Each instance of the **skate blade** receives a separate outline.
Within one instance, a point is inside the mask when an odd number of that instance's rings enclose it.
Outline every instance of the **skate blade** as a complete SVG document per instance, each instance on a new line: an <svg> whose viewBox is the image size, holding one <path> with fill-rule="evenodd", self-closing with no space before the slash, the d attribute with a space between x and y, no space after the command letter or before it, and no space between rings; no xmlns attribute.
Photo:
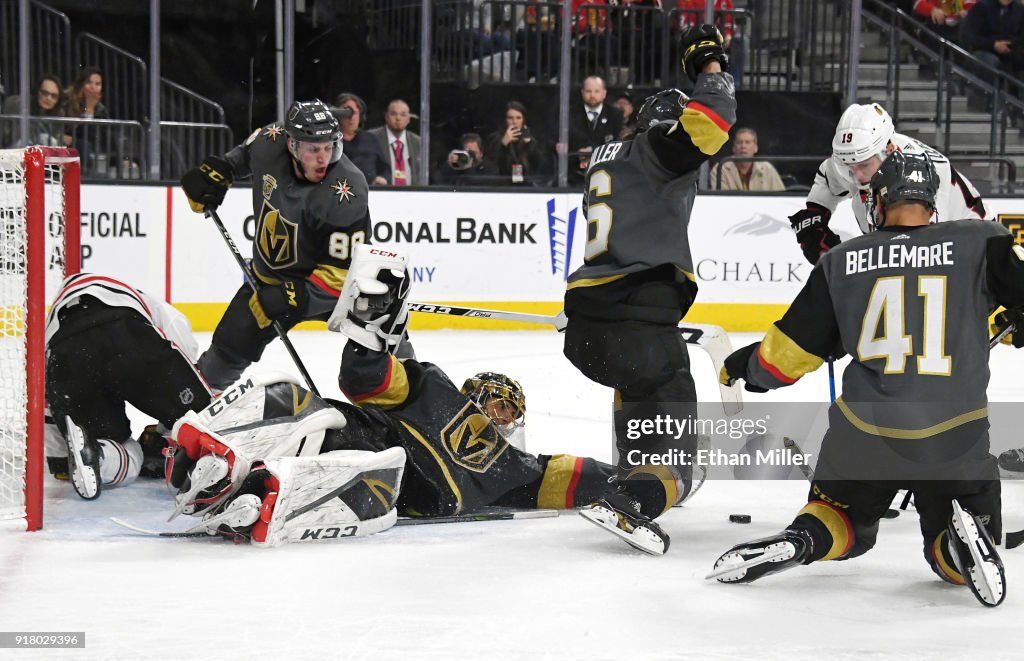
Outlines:
<svg viewBox="0 0 1024 661"><path fill-rule="evenodd" d="M746 577L746 570L767 563L790 559L795 556L795 548L789 543L784 546L766 551L757 557L736 563L731 563L726 560L730 555L740 557L739 552L727 552L720 560L725 561L722 565L714 568L710 573L705 576L706 580L716 579L723 583L736 582ZM743 572L736 576L731 576L739 572Z"/></svg>
<svg viewBox="0 0 1024 661"><path fill-rule="evenodd" d="M991 547L975 523L975 519L964 511L956 500L953 500L953 519L954 529L960 539L968 548L973 564L965 578L968 586L979 602L988 607L995 607L1002 603L1006 595L1005 576L995 548Z"/></svg>
<svg viewBox="0 0 1024 661"><path fill-rule="evenodd" d="M664 555L665 551L664 542L651 531L649 540L637 536L618 527L618 515L613 511L602 507L590 509L583 509L579 511L580 516L605 530L614 534L634 548L650 555L657 556ZM642 526L633 530L643 530Z"/></svg>
<svg viewBox="0 0 1024 661"><path fill-rule="evenodd" d="M73 422L70 416L66 416L67 434L66 442L68 449L69 471L72 484L75 491L83 500L94 500L98 498L102 490L102 485L98 472L95 467L83 463L82 453L85 449L85 442L84 431Z"/></svg>

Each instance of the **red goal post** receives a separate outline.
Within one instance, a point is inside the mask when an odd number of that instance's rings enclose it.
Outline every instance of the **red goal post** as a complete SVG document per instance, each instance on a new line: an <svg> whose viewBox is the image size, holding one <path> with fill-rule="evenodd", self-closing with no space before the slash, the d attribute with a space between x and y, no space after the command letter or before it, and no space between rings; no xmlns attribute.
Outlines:
<svg viewBox="0 0 1024 661"><path fill-rule="evenodd" d="M27 530L38 530L42 525L44 462L45 354L45 321L48 303L53 299L63 278L80 270L80 164L76 149L30 147L0 150L0 522L23 520Z"/></svg>

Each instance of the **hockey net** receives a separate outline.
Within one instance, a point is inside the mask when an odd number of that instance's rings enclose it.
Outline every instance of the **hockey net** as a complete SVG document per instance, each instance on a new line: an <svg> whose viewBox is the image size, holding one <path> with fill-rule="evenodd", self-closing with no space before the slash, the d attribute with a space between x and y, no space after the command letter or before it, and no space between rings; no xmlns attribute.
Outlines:
<svg viewBox="0 0 1024 661"><path fill-rule="evenodd" d="M44 326L47 304L53 299L64 276L79 271L80 260L79 215L79 160L74 149L31 147L23 149L0 150L0 524L21 521L28 530L36 530L42 526L42 485L44 472L43 427L44 422L45 354Z"/></svg>

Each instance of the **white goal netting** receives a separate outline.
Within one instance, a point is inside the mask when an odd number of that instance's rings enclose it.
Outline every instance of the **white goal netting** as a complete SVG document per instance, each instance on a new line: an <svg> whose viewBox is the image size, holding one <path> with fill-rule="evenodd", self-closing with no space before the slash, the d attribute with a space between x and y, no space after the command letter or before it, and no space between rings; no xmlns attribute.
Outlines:
<svg viewBox="0 0 1024 661"><path fill-rule="evenodd" d="M67 269L65 233L68 196L73 194L77 211L77 176L71 191L66 175L68 164L77 160L66 150L30 149L0 150L0 520L27 518L31 528L34 512L28 502L35 498L41 499L40 465L32 469L33 463L43 460L28 451L30 428L41 434L41 418L30 424L30 408L44 397L42 391L35 394L42 382L45 357L42 347L44 329L39 315L45 315L47 303L52 300ZM39 206L39 190L44 204Z"/></svg>

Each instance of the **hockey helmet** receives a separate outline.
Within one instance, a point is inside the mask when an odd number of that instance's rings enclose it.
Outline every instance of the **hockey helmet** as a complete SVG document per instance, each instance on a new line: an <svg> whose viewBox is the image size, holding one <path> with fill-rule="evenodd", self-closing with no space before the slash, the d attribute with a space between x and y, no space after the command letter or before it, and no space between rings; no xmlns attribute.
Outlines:
<svg viewBox="0 0 1024 661"><path fill-rule="evenodd" d="M887 157L871 180L871 198L874 203L872 219L876 227L881 228L884 224L884 210L894 203L905 201L915 201L923 203L934 210L939 183L939 178L931 159L925 154L907 154L897 151Z"/></svg>
<svg viewBox="0 0 1024 661"><path fill-rule="evenodd" d="M299 155L299 142L319 143L333 142L333 149L330 162L334 163L340 159L342 154L342 136L337 118L331 113L327 105L318 99L310 101L294 101L288 111L285 124L285 132L291 140L291 154L298 159Z"/></svg>
<svg viewBox="0 0 1024 661"><path fill-rule="evenodd" d="M840 119L832 142L833 158L848 166L865 161L876 155L885 158L888 144L894 132L893 120L881 105L877 103L869 104L853 104L846 109Z"/></svg>
<svg viewBox="0 0 1024 661"><path fill-rule="evenodd" d="M495 400L507 402L511 407L511 411L507 420L492 420L501 431L507 435L510 431L525 424L525 415L526 411L525 396L522 386L515 380L503 374L490 372L481 372L465 380L460 392L476 404L481 410L490 415L486 406L490 401Z"/></svg>
<svg viewBox="0 0 1024 661"><path fill-rule="evenodd" d="M643 132L663 121L677 121L689 99L684 93L674 88L660 91L646 98L637 114L637 132Z"/></svg>

